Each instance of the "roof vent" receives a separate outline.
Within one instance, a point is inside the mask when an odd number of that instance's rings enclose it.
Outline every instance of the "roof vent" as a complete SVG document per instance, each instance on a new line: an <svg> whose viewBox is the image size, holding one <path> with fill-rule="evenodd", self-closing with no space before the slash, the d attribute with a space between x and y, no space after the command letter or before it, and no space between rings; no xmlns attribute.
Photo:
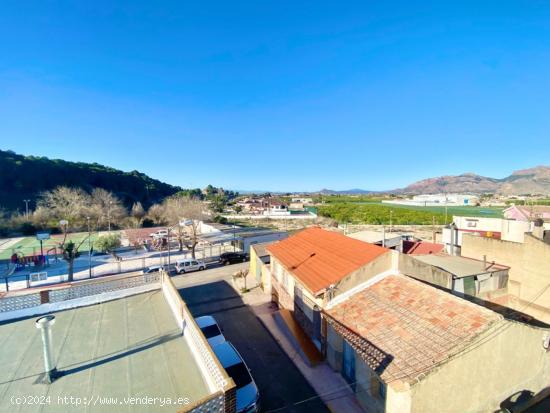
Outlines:
<svg viewBox="0 0 550 413"><path fill-rule="evenodd" d="M40 329L42 338L45 373L45 381L49 384L53 382L58 376L52 349L52 339L51 328L55 322L55 315L47 315L36 319L35 324L36 328Z"/></svg>

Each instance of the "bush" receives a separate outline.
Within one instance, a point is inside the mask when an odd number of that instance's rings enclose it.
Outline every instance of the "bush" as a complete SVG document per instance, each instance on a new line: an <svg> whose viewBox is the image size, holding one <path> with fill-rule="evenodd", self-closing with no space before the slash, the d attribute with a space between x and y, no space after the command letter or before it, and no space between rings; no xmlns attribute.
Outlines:
<svg viewBox="0 0 550 413"><path fill-rule="evenodd" d="M109 235L105 235L98 238L94 243L94 248L102 252L113 252L117 248L121 246L121 239L119 234L111 234Z"/></svg>

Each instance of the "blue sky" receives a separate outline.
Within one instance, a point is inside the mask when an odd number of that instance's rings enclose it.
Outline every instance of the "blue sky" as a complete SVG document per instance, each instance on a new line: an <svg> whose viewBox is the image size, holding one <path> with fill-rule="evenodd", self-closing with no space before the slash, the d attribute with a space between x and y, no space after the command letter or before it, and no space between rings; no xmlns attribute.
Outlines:
<svg viewBox="0 0 550 413"><path fill-rule="evenodd" d="M236 189L303 190L359 188L381 190L404 186L425 177L472 172L504 178L514 170L550 162L550 3L541 1L372 2L272 1L202 2L134 1L122 2L3 1L0 14L0 147L22 153L106 164L124 170L138 169L158 179L188 188L210 184Z"/></svg>

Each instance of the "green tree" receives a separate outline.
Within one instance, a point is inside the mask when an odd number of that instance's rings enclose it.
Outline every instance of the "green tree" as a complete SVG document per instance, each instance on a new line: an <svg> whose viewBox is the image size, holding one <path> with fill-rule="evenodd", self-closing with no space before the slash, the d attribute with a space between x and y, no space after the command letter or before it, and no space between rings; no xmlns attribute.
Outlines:
<svg viewBox="0 0 550 413"><path fill-rule="evenodd" d="M114 234L105 235L98 238L96 240L94 243L94 248L106 253L114 254L115 249L119 248L121 245L121 239L120 234L116 233L112 233Z"/></svg>

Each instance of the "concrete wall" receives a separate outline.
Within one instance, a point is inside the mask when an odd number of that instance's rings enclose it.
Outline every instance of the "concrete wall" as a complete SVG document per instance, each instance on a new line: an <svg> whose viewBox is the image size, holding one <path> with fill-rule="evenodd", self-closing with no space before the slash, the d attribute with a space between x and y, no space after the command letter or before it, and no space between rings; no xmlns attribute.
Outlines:
<svg viewBox="0 0 550 413"><path fill-rule="evenodd" d="M400 273L410 276L423 281L449 289L452 289L453 283L451 274L437 267L430 265L405 254L399 254L399 261L398 265Z"/></svg>
<svg viewBox="0 0 550 413"><path fill-rule="evenodd" d="M470 236L464 236L462 250L464 256L481 259L486 255L488 261L494 261L511 267L509 271L508 293L517 297L520 308L515 308L550 324L550 287L543 291L550 283L550 246L529 234L525 234L525 242L520 243Z"/></svg>
<svg viewBox="0 0 550 413"><path fill-rule="evenodd" d="M509 321L501 321L492 329L479 338L480 345L474 345L467 351L443 365L429 374L410 389L412 413L438 412L455 413L472 412L493 412L499 408L500 403L516 392L523 390L529 390L536 393L550 385L550 352L543 348L542 343L544 337L550 334L550 330L531 327L521 323Z"/></svg>
<svg viewBox="0 0 550 413"><path fill-rule="evenodd" d="M397 266L394 261L393 256L399 254L394 251L388 251L388 252L378 257L374 260L362 267L351 273L336 284L333 297L331 298L335 298L345 293L351 289L381 273L385 272L393 268L397 273Z"/></svg>

